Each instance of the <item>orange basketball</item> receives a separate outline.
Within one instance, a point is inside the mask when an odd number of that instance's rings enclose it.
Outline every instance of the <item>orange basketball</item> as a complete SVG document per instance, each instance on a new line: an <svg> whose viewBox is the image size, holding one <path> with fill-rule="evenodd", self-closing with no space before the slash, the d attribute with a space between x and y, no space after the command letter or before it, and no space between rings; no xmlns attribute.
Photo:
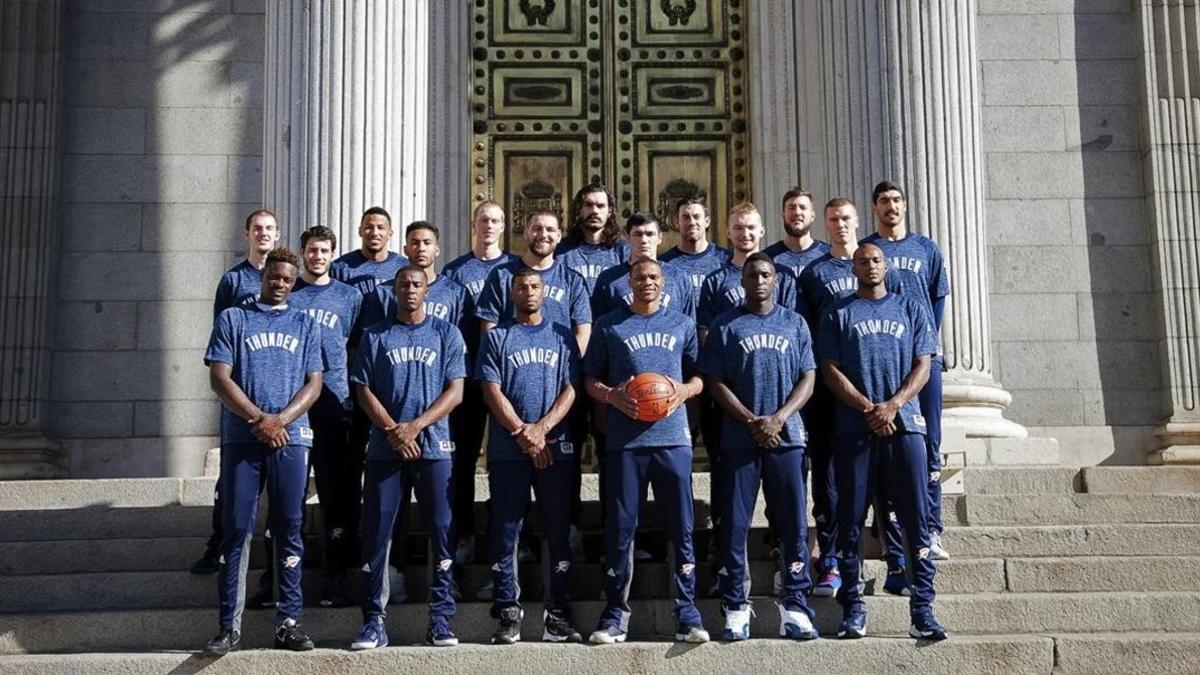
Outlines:
<svg viewBox="0 0 1200 675"><path fill-rule="evenodd" d="M673 390L673 386L670 380L661 374L650 372L637 374L626 386L626 393L636 401L638 410L637 417L638 421L651 422L660 420L667 416L669 409L669 401Z"/></svg>

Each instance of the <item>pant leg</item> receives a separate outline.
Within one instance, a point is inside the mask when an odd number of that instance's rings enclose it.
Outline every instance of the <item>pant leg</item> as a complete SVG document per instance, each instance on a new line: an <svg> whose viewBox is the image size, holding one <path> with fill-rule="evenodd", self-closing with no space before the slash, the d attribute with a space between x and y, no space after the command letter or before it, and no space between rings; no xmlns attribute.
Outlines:
<svg viewBox="0 0 1200 675"><path fill-rule="evenodd" d="M362 608L365 622L386 617L385 607L390 596L388 580L388 563L392 538L392 531L395 520L404 518L407 501L401 499L409 478L410 467L399 458L386 460L366 462L364 472L361 539L362 543L363 599Z"/></svg>
<svg viewBox="0 0 1200 675"><path fill-rule="evenodd" d="M489 462L488 473L491 509L489 523L488 547L493 585L492 615L498 618L500 609L515 605L519 606L520 592L518 565L519 536L523 525L534 471L531 461L523 460Z"/></svg>
<svg viewBox="0 0 1200 675"><path fill-rule="evenodd" d="M290 445L268 453L266 460L270 516L272 520L271 528L277 552L276 570L279 581L277 612L277 624L288 618L299 619L303 608L302 574L304 551L303 529L304 519L304 505L307 487L309 447Z"/></svg>
<svg viewBox="0 0 1200 675"><path fill-rule="evenodd" d="M639 508L646 495L646 476L650 453L631 449L607 450L606 466L608 471L606 490L609 517L605 527L606 559L605 572L607 605L600 618L600 626L615 625L622 630L627 630L630 613L628 601L633 570L634 540L638 524Z"/></svg>
<svg viewBox="0 0 1200 675"><path fill-rule="evenodd" d="M671 448L658 448L650 455L647 475L654 488L655 499L665 518L667 531L673 545L675 562L678 566L674 571L674 594L676 620L681 624L702 625L701 617L695 603L695 555L693 539L694 529L694 503L691 478L693 453L690 445Z"/></svg>
<svg viewBox="0 0 1200 675"><path fill-rule="evenodd" d="M710 471L710 517L715 527L719 528L724 517L723 506L728 501L721 492L725 483L720 478L723 467L723 456L720 439L724 413L707 393L703 393L696 399L699 415L700 436L709 459Z"/></svg>
<svg viewBox="0 0 1200 675"><path fill-rule="evenodd" d="M864 592L860 540L867 509L875 494L873 458L875 453L873 436L868 435L839 436L834 457L834 467L838 488L837 551L839 555L839 568L843 582L837 597L844 611L865 612Z"/></svg>
<svg viewBox="0 0 1200 675"><path fill-rule="evenodd" d="M931 365L930 378L920 392L918 397L921 411L926 423L926 435L928 494L930 527L932 532L942 533L943 527L941 500L942 493L941 482L942 459L940 450L942 437L943 379L944 360L936 357Z"/></svg>
<svg viewBox="0 0 1200 675"><path fill-rule="evenodd" d="M881 485L895 506L899 523L905 535L912 582L912 596L910 602L910 611L915 614L930 609L935 596L933 584L936 571L933 561L929 554L929 524L928 503L924 488L927 481L926 442L920 434L900 433L886 440L886 450L879 471Z"/></svg>
<svg viewBox="0 0 1200 675"><path fill-rule="evenodd" d="M221 447L222 540L218 550L220 563L217 580L220 625L222 630L240 630L246 592L246 579L249 561L249 548L255 525L262 478L265 468L265 448L256 444L234 444Z"/></svg>
<svg viewBox="0 0 1200 675"><path fill-rule="evenodd" d="M409 524L407 517L397 518L393 525L390 564L398 570L403 570L407 556L407 551ZM403 491L400 498L404 505L409 505L413 502L414 480L407 480L403 486Z"/></svg>
<svg viewBox="0 0 1200 675"><path fill-rule="evenodd" d="M807 612L811 618L814 614L808 605L807 598L811 594L812 584L808 568L809 554L807 543L806 485L803 478L804 448L781 448L765 451L762 456L762 475L764 494L768 503L773 503L777 527L781 543L782 583L780 601L786 609Z"/></svg>
<svg viewBox="0 0 1200 675"><path fill-rule="evenodd" d="M211 533L206 543L205 555L214 558L219 557L219 552L223 537L222 481L219 474L214 486L214 498L211 519ZM219 463L223 465L223 461L219 456ZM221 456L224 450L220 450Z"/></svg>
<svg viewBox="0 0 1200 675"><path fill-rule="evenodd" d="M455 451L452 458L453 464L454 496L453 515L458 539L475 534L475 476L487 419L487 414L479 384L468 380L464 385L462 404L455 408L449 415L450 436L455 443Z"/></svg>
<svg viewBox="0 0 1200 675"><path fill-rule="evenodd" d="M313 430L313 444L310 456L323 521L322 536L325 569L329 572L341 571L355 565L359 511L358 504L361 497L361 458L356 462L350 451L348 439L349 429L348 413L334 394L327 387L309 413L310 425Z"/></svg>
<svg viewBox="0 0 1200 675"><path fill-rule="evenodd" d="M720 593L724 607L728 609L739 609L747 603L749 591L746 587L748 564L746 552L750 525L758 493L761 473L761 452L756 448L725 448L722 470L719 476L721 483L721 500L720 511L725 514L717 534L718 540L717 553L722 565L717 572Z"/></svg>
<svg viewBox="0 0 1200 675"><path fill-rule="evenodd" d="M816 547L821 557L818 568L822 573L836 569L837 563L835 541L836 537L837 487L833 469L834 428L833 424L835 409L832 396L823 385L818 385L814 390L813 396L803 410L804 422L809 437L805 452L810 471L813 506L813 518L816 525Z"/></svg>
<svg viewBox="0 0 1200 675"><path fill-rule="evenodd" d="M571 440L575 445L577 456L581 453L585 441L591 430L593 401L588 396L580 394L576 399L569 413L567 428ZM575 460L570 484L570 504L569 513L570 523L578 528L582 523L582 501L581 497L582 477L582 471L581 462ZM606 447L596 439L596 454L598 462L602 460ZM602 483L600 487L601 501L601 509L604 510L604 487Z"/></svg>
<svg viewBox="0 0 1200 675"><path fill-rule="evenodd" d="M543 469L532 471L542 528L549 554L549 564L542 567L549 567L549 579L544 584L544 605L547 610L562 612L568 610L568 597L571 568L569 537L570 522L569 513L571 478L576 469L572 466L578 462L570 458Z"/></svg>
<svg viewBox="0 0 1200 675"><path fill-rule="evenodd" d="M876 494L872 497L874 512L874 518L873 527L877 537L881 540L889 572L905 569L907 565L905 554L901 528L897 519L894 502L883 492L883 487L877 484Z"/></svg>
<svg viewBox="0 0 1200 675"><path fill-rule="evenodd" d="M449 459L428 460L422 459L413 461L416 471L414 484L419 511L429 533L430 547L432 551L432 576L429 589L429 599L430 615L449 618L455 614L456 605L451 593L453 578L454 527L452 514L453 492L453 461Z"/></svg>

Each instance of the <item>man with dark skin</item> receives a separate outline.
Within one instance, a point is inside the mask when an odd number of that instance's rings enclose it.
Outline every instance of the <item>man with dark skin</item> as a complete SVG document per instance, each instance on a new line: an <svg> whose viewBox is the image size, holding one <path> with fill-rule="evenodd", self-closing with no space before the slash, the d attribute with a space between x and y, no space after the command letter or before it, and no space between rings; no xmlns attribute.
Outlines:
<svg viewBox="0 0 1200 675"><path fill-rule="evenodd" d="M298 275L299 259L288 249L275 249L266 258L258 302L225 309L217 318L205 357L210 373L210 386L222 402L222 536L218 582L220 633L204 647L207 654L218 656L239 649L249 544L262 485L269 486L269 513L278 551L273 562L279 579L279 598L276 621L275 647L301 651L314 647L297 622L302 610L301 571L304 548L302 532L304 503L308 474L308 456L313 436L306 413L319 396L323 386L320 329L315 319L286 303Z"/></svg>
<svg viewBox="0 0 1200 675"><path fill-rule="evenodd" d="M911 573L910 635L916 639L943 640L948 635L932 614L935 568L930 555L925 438L926 428L916 397L929 376L930 361L938 346L932 319L918 302L887 290L885 282L889 263L880 247L867 243L854 252L853 262L858 288L855 294L838 302L821 320L817 349L824 379L837 401L834 467L838 488L836 545L843 584L837 599L843 608L843 620L837 634L839 638L854 639L866 636L867 621L859 552L859 540L868 505L875 495L890 502L904 531Z"/></svg>

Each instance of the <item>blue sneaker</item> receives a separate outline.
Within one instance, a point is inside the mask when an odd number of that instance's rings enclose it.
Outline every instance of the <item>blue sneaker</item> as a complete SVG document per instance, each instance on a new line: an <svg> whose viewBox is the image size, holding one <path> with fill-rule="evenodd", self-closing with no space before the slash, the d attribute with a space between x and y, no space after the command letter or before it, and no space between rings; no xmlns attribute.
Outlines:
<svg viewBox="0 0 1200 675"><path fill-rule="evenodd" d="M940 625L934 617L931 611L927 611L919 614L913 615L909 631L910 636L919 640L924 640L939 641L947 639L948 633L944 627Z"/></svg>
<svg viewBox="0 0 1200 675"><path fill-rule="evenodd" d="M389 642L387 631L382 621L372 620L364 624L357 636L351 644L350 649L355 651L360 650L374 649L387 646Z"/></svg>
<svg viewBox="0 0 1200 675"><path fill-rule="evenodd" d="M750 636L751 609L748 605L744 605L739 609L724 609L725 617L725 625L720 639L727 642L748 640Z"/></svg>
<svg viewBox="0 0 1200 675"><path fill-rule="evenodd" d="M842 580L840 574L835 568L827 571L821 575L813 590L813 595L817 597L835 597L842 584Z"/></svg>
<svg viewBox="0 0 1200 675"><path fill-rule="evenodd" d="M888 594L900 596L911 596L911 587L905 573L903 567L895 570L889 570L883 584L883 590Z"/></svg>
<svg viewBox="0 0 1200 675"><path fill-rule="evenodd" d="M435 616L430 618L425 641L427 645L438 647L444 647L457 646L459 642L457 637L451 629L447 617L439 616Z"/></svg>
<svg viewBox="0 0 1200 675"><path fill-rule="evenodd" d="M867 617L865 612L859 611L852 611L846 615L838 629L837 636L840 639L859 639L866 636L867 624Z"/></svg>

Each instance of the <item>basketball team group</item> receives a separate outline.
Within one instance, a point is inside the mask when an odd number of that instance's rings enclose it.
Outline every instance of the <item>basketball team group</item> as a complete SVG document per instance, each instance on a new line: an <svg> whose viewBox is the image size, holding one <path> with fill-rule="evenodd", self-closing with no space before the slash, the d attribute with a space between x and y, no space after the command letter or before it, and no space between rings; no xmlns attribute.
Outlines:
<svg viewBox="0 0 1200 675"><path fill-rule="evenodd" d="M485 559L491 576L479 597L491 600L495 644L513 644L523 637L520 566L541 557L542 640L618 644L629 635L635 562L665 560L678 642L709 642L697 592L720 598L724 641L747 640L754 631L775 633L773 619L751 612L749 547L764 545L772 554L780 639L816 640L812 596L836 597L842 613L836 638L867 636L862 536L869 508L888 563L881 590L910 597L910 636L923 641L948 637L933 614L935 562L950 557L941 542L941 323L950 284L937 243L909 229L904 187L885 180L873 189L860 240L860 208L849 197L832 197L819 208L811 193L798 186L783 194L778 215L741 202L725 214L710 214L700 198L681 201L672 215L637 212L620 221L612 192L596 183L576 192L565 215L542 209L509 223L500 203L484 201L473 211L471 251L442 266L438 226L422 220L395 227L385 208L367 208L359 221L360 248L339 255L335 231L320 225L302 231L299 252L279 247L280 223L265 209L246 218L247 258L224 274L217 289L213 328L205 355L212 388L222 403L220 469L210 542L191 572L217 575L220 631L203 649L215 657L240 648L245 607L276 607L274 646L303 652L315 645L302 626L305 504L311 474L319 498L324 606L362 605L362 624L351 650L388 646L387 605L407 599L406 562L413 525L428 537L428 563L422 590L428 589L427 645L456 646L453 620L466 565ZM700 570L694 536L693 457L700 443L710 466L709 501L713 535ZM583 563L607 599L591 633L580 633L572 611L573 569ZM253 592L247 581L260 492L267 488L266 571ZM590 436L598 468L599 510L584 509L580 456ZM658 541L638 534L650 487ZM476 466L485 452L488 496L476 514ZM766 246L764 218L782 218L783 238ZM723 217L728 249L718 246L716 218ZM668 227L678 232L678 244L660 251ZM599 519L603 541L583 535ZM520 254L503 250L505 241L522 242ZM400 236L404 256L388 248ZM418 518L406 515L414 496ZM814 538L809 537L810 490Z"/></svg>

